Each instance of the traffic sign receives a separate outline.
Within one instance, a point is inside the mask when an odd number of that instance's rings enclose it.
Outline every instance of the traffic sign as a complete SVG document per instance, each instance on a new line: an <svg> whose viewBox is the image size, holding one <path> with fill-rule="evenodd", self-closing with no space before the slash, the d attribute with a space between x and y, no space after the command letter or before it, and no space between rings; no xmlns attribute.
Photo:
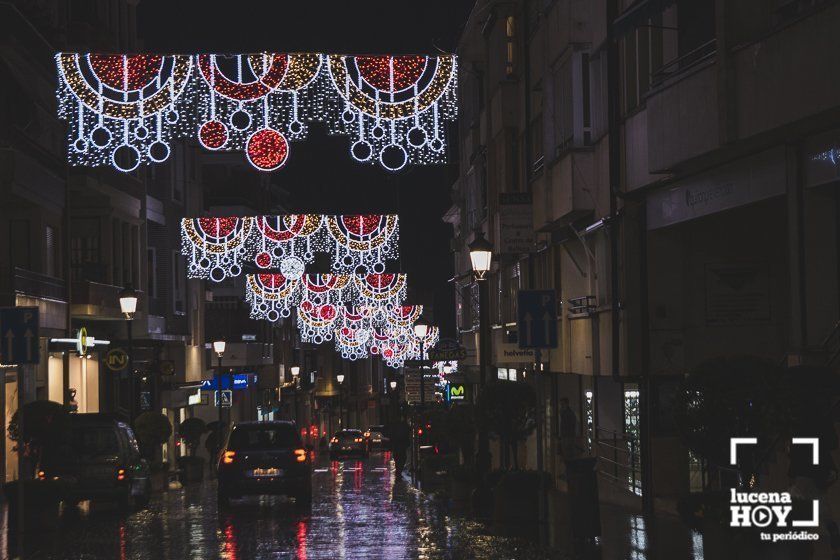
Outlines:
<svg viewBox="0 0 840 560"><path fill-rule="evenodd" d="M121 348L113 348L106 354L105 363L106 367L111 371L120 371L126 368L128 364L128 354Z"/></svg>
<svg viewBox="0 0 840 560"><path fill-rule="evenodd" d="M40 360L39 345L39 309L35 307L13 307L0 309L0 354L4 363L13 364L38 364Z"/></svg>
<svg viewBox="0 0 840 560"><path fill-rule="evenodd" d="M229 389L220 391L215 391L215 406L217 407L221 406L223 408L230 408L232 405L233 392ZM220 401L220 394L221 396L221 404Z"/></svg>
<svg viewBox="0 0 840 560"><path fill-rule="evenodd" d="M518 295L518 342L520 348L556 348L558 343L557 328L557 306L555 290L519 290Z"/></svg>

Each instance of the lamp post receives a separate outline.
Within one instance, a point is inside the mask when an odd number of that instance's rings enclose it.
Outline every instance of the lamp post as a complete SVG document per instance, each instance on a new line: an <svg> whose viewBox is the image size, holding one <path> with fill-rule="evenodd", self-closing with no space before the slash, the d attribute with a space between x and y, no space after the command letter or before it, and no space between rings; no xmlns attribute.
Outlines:
<svg viewBox="0 0 840 560"><path fill-rule="evenodd" d="M128 367L129 385L130 389L129 394L130 398L129 411L129 423L133 422L135 414L135 406L136 402L133 351L133 341L132 324L137 307L138 299L138 294L129 283L119 294L120 309L125 318L127 327L128 353Z"/></svg>
<svg viewBox="0 0 840 560"><path fill-rule="evenodd" d="M343 398L343 383L346 375L340 373L336 375L336 379L339 384L339 424L342 429L344 427Z"/></svg>
<svg viewBox="0 0 840 560"><path fill-rule="evenodd" d="M292 366L290 369L292 375L294 387L294 406L295 420L296 424L299 420L298 415L298 388L300 368L299 366Z"/></svg>
<svg viewBox="0 0 840 560"><path fill-rule="evenodd" d="M420 360L425 360L425 339L428 333L429 325L425 318L421 315L413 326L414 333L420 342ZM425 408L425 368L421 368L420 389L420 407Z"/></svg>
<svg viewBox="0 0 840 560"><path fill-rule="evenodd" d="M226 342L222 340L213 341L213 347L214 351L217 355L217 367L215 373L216 388L217 394L218 422L219 426L216 444L216 455L218 455L221 449L223 433L222 431L223 423L222 394L221 374L222 366L222 358L226 348Z"/></svg>
<svg viewBox="0 0 840 560"><path fill-rule="evenodd" d="M479 396L484 389L489 363L489 287L485 277L491 267L493 246L479 229L475 235L473 242L469 244L470 258L475 279L479 286L479 365L480 369L479 384ZM488 434L485 429L480 428L478 435L478 449L476 459L476 466L480 480L490 469L490 458Z"/></svg>

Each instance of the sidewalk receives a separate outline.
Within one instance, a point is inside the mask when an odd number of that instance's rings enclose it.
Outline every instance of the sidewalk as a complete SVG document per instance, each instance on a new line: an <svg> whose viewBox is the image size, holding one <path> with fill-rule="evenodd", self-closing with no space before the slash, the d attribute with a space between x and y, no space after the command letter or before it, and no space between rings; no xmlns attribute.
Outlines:
<svg viewBox="0 0 840 560"><path fill-rule="evenodd" d="M574 549L570 532L572 513L569 508L568 495L561 492L552 492L550 499L550 508L552 523L550 530L550 546L570 558L588 560L749 560L756 557L765 560L832 559L827 539L824 535L816 545L812 556L799 544L771 544L761 551L756 551L751 545L748 551L739 550L737 544L726 541L731 538L731 533L723 532L707 535L686 526L678 516L662 513L647 517L623 507L604 503L600 503L601 536L595 539L594 545L584 551Z"/></svg>

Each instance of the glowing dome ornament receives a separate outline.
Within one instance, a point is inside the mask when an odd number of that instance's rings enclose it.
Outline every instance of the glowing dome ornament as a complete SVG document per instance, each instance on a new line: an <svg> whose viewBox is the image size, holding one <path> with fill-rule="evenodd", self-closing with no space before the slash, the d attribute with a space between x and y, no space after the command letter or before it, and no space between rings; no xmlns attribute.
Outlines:
<svg viewBox="0 0 840 560"><path fill-rule="evenodd" d="M291 214L276 216L209 218L184 218L181 224L182 252L189 260L189 278L209 278L218 282L229 276L229 268L215 261L235 262L236 266L232 270L238 274L243 265L264 271L279 270L286 278L299 279L304 273L306 265L313 262L317 251L327 253L332 257L332 270L339 273L372 274L384 273L387 260L398 258L399 221L397 215L345 215ZM213 232L220 228L226 230L232 224L243 224L236 232L235 239L218 240L206 231L206 226Z"/></svg>
<svg viewBox="0 0 840 560"><path fill-rule="evenodd" d="M310 122L324 123L329 133L350 136L350 156L362 163L377 164L389 171L397 171L408 165L444 163L446 146L445 123L456 119L457 63L456 56L394 55L359 56L312 53L263 53L242 54L140 55L57 53L59 116L70 122L69 155L72 164L93 166L108 164L128 173L142 163L165 161L171 152L171 137L192 137L210 151L243 151L247 160L259 171L272 171L282 168L288 160L291 142L307 138Z"/></svg>
<svg viewBox="0 0 840 560"><path fill-rule="evenodd" d="M253 228L253 218L209 217L182 221L182 254L189 257L188 274L189 278L207 278L216 282L241 274L243 261L248 257L250 253L247 243Z"/></svg>
<svg viewBox="0 0 840 560"><path fill-rule="evenodd" d="M132 55L59 53L55 57L58 73L58 117L69 122L68 147L68 159L72 165L95 166L109 164L122 172L132 172L142 163L165 161L170 156L172 138L187 135L189 126L186 122L193 111L191 100L183 95L193 70L192 57L185 55L170 56L147 54Z"/></svg>

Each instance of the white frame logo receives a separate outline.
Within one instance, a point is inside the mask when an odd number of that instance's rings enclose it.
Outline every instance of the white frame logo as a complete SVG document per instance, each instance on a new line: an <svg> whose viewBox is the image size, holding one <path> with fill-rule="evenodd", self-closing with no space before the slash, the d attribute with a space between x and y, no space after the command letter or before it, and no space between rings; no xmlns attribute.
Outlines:
<svg viewBox="0 0 840 560"><path fill-rule="evenodd" d="M819 527L819 500L812 499L812 511L810 519L789 519L793 506L790 492L740 492L733 488L730 491L730 526L745 528L755 527L764 528L772 525L777 528L811 528ZM754 437L730 437L730 465L736 466L739 446L746 445L757 445L758 439ZM817 533L800 533L771 534L762 533L762 540L815 540L819 538ZM810 445L812 450L812 465L819 466L819 439L810 437L795 437L791 439L791 445Z"/></svg>

